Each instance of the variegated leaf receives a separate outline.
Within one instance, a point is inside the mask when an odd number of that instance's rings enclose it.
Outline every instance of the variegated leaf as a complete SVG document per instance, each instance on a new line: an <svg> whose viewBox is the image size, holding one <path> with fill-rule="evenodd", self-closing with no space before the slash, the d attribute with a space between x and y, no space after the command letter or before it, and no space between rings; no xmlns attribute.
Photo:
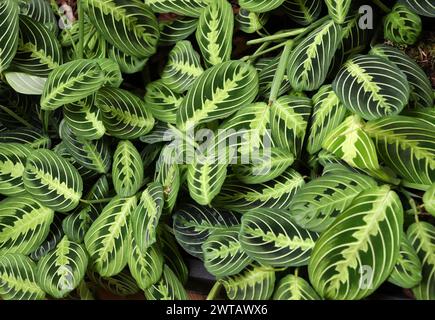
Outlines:
<svg viewBox="0 0 435 320"><path fill-rule="evenodd" d="M162 80L158 80L150 83L146 86L145 103L154 117L158 120L164 122L172 124L176 124L177 111L182 102L184 96L171 90Z"/></svg>
<svg viewBox="0 0 435 320"><path fill-rule="evenodd" d="M66 160L54 152L47 149L40 149L35 151L28 157L23 178L26 191L45 206L59 212L67 212L77 207L82 196L83 184L82 178L76 168Z"/></svg>
<svg viewBox="0 0 435 320"><path fill-rule="evenodd" d="M335 53L340 43L342 35L342 28L331 19L313 31L292 50L289 57L287 68L287 74L291 87L298 91L310 91L317 90L324 82L326 78Z"/></svg>
<svg viewBox="0 0 435 320"><path fill-rule="evenodd" d="M327 6L329 14L333 19L336 23L343 24L345 21L351 8L352 2L352 0L325 0L325 2Z"/></svg>
<svg viewBox="0 0 435 320"><path fill-rule="evenodd" d="M128 257L128 265L131 273L133 277L136 281L139 287L144 291L157 282L161 278L163 271L163 256L158 244L153 245L148 247L145 251L140 250L139 246L137 244L136 239L132 238L131 248Z"/></svg>
<svg viewBox="0 0 435 320"><path fill-rule="evenodd" d="M322 0L284 0L283 5L284 9L291 19L301 25L305 26L310 24L317 20L320 15L322 7Z"/></svg>
<svg viewBox="0 0 435 320"><path fill-rule="evenodd" d="M246 185L237 180L229 178L225 183L220 193L214 200L213 205L219 208L223 208L229 210L233 210L242 213L248 212L257 208L274 208L279 209L288 207L294 195L297 191L304 183L304 178L297 172L289 167L281 176L262 184L254 185Z"/></svg>
<svg viewBox="0 0 435 320"><path fill-rule="evenodd" d="M388 277L392 271L399 254L400 237L403 226L403 212L402 205L398 196L389 186L385 185L380 187L375 187L364 191L354 199L349 207L342 213L320 237L316 242L308 267L310 281L315 289L323 298L332 299L361 299L373 293Z"/></svg>
<svg viewBox="0 0 435 320"><path fill-rule="evenodd" d="M130 235L128 229L128 221L131 213L136 207L136 197L122 198L116 195L107 205L98 217L92 224L85 236L84 241L87 250L90 256L92 266L102 277L109 277L117 274L122 271L127 264L128 258L128 249L130 245Z"/></svg>
<svg viewBox="0 0 435 320"><path fill-rule="evenodd" d="M134 139L146 134L153 128L155 121L150 112L146 107L145 103L135 95L123 89L104 87L97 92L96 101L95 100L96 105L102 112L103 122L107 132L109 134L120 139Z"/></svg>
<svg viewBox="0 0 435 320"><path fill-rule="evenodd" d="M241 7L235 19L237 23L240 30L246 33L254 33L261 30L268 21L269 16L266 14L251 12Z"/></svg>
<svg viewBox="0 0 435 320"><path fill-rule="evenodd" d="M33 199L30 195L25 194L19 196L9 197L0 202L0 255L8 253L21 253L25 255L29 254L39 247L47 236L53 219L54 211L43 206L37 201Z"/></svg>
<svg viewBox="0 0 435 320"><path fill-rule="evenodd" d="M418 14L424 16L431 17L435 17L435 4L433 0L400 0L400 3L402 3L406 5L412 10Z"/></svg>
<svg viewBox="0 0 435 320"><path fill-rule="evenodd" d="M435 227L429 223L417 221L407 229L407 236L415 250L422 265L422 280L418 286L411 288L417 300L435 300Z"/></svg>
<svg viewBox="0 0 435 320"><path fill-rule="evenodd" d="M394 284L402 288L412 288L420 284L422 280L422 265L416 252L405 234L402 234L401 239L399 252L399 256L397 260L393 270L388 279L389 282Z"/></svg>
<svg viewBox="0 0 435 320"><path fill-rule="evenodd" d="M284 1L285 0L239 0L239 5L243 8L249 10L253 12L265 12L270 11L279 7Z"/></svg>
<svg viewBox="0 0 435 320"><path fill-rule="evenodd" d="M403 52L393 47L382 45L376 45L369 53L383 57L394 63L405 75L409 83L411 92L410 95L410 103L416 107L425 107L430 108L434 105L434 101L431 84L426 74L416 62Z"/></svg>
<svg viewBox="0 0 435 320"><path fill-rule="evenodd" d="M174 272L183 285L187 283L189 275L189 271L185 261L182 255L179 247L173 234L171 233L172 229L164 227L168 225L163 225L159 230L160 230L158 241L160 244L166 266L167 264Z"/></svg>
<svg viewBox="0 0 435 320"><path fill-rule="evenodd" d="M244 269L242 272L236 275L226 277L221 280L226 291L227 295L230 300L267 300L272 296L275 283L275 272L272 268L256 264L252 264Z"/></svg>
<svg viewBox="0 0 435 320"><path fill-rule="evenodd" d="M19 6L17 1L13 0L2 0L0 3L0 69L0 73L7 69L16 53L18 45L19 27Z"/></svg>
<svg viewBox="0 0 435 320"><path fill-rule="evenodd" d="M333 89L346 108L367 120L377 119L388 115L392 115L400 113L408 102L410 91L410 87L405 75L393 62L377 56L371 55L357 55L345 63L332 83Z"/></svg>
<svg viewBox="0 0 435 320"><path fill-rule="evenodd" d="M251 103L254 99L258 90L258 76L256 70L250 65L244 62L238 61L229 61L217 65L207 70L198 77L195 81L180 105L177 115L177 126L180 130L184 131L201 123L209 122L218 119L226 118L241 108Z"/></svg>
<svg viewBox="0 0 435 320"><path fill-rule="evenodd" d="M377 149L383 161L399 175L403 178L402 184L416 189L425 190L435 181L435 132L433 126L428 124L417 118L413 118L405 116L389 116L377 120L369 121L364 129L367 134L375 140Z"/></svg>
<svg viewBox="0 0 435 320"><path fill-rule="evenodd" d="M34 76L47 77L51 71L63 63L61 47L54 34L50 33L48 29L42 24L26 16L20 15L20 37L17 52L12 63L14 69Z"/></svg>
<svg viewBox="0 0 435 320"><path fill-rule="evenodd" d="M53 251L43 257L38 263L36 271L36 276L37 282L42 289L51 296L55 298L63 298L77 287L84 277L88 263L88 258L87 253L82 245L76 243L71 241L65 236L57 245Z"/></svg>
<svg viewBox="0 0 435 320"><path fill-rule="evenodd" d="M134 145L128 140L121 140L118 144L113 157L112 174L113 184L117 194L122 197L131 197L137 193L142 185L144 180L144 166L140 154Z"/></svg>
<svg viewBox="0 0 435 320"><path fill-rule="evenodd" d="M132 211L130 219L131 222L132 232L136 245L142 254L146 253L148 248L157 241L156 233L164 203L163 189L161 184L157 182L151 182L140 196L138 206Z"/></svg>
<svg viewBox="0 0 435 320"><path fill-rule="evenodd" d="M228 211L214 209L214 208L190 204L175 212L173 219L173 223L174 233L178 243L190 254L198 258L203 259L203 252L201 247L208 237L216 230L226 229L232 226L239 225L240 223L239 217Z"/></svg>
<svg viewBox="0 0 435 320"><path fill-rule="evenodd" d="M96 284L101 288L106 291L111 293L114 295L124 297L134 295L139 293L140 289L137 284L135 279L132 276L127 268L119 273L113 276L109 277L101 277L98 273L88 269L87 274L91 281Z"/></svg>
<svg viewBox="0 0 435 320"><path fill-rule="evenodd" d="M147 58L155 53L159 35L159 30L157 20L151 9L142 2L135 0L127 2L120 0L85 0L83 5L92 23L106 40L126 54L140 58Z"/></svg>
<svg viewBox="0 0 435 320"><path fill-rule="evenodd" d="M66 104L76 102L92 94L104 84L104 73L96 61L83 59L79 59L64 64L57 67L50 73L44 87L41 98L41 108L44 110L54 110Z"/></svg>
<svg viewBox="0 0 435 320"><path fill-rule="evenodd" d="M302 227L313 231L322 232L328 228L333 222L352 202L362 191L375 187L376 183L372 178L364 175L349 172L345 173L331 173L315 179L302 186L295 195L289 207L289 213L296 223Z"/></svg>
<svg viewBox="0 0 435 320"><path fill-rule="evenodd" d="M203 9L208 6L208 4L212 2L212 0L145 0L145 4L149 5L154 12L162 13L166 13L171 12L182 16L195 17L199 17Z"/></svg>
<svg viewBox="0 0 435 320"><path fill-rule="evenodd" d="M169 54L167 63L162 72L161 78L162 83L166 85L170 89L176 93L182 93L188 90L191 86L194 80L203 73L203 69L201 65L199 54L194 49L188 39L177 43Z"/></svg>
<svg viewBox="0 0 435 320"><path fill-rule="evenodd" d="M24 193L25 191L24 185L22 177L25 169L26 161L33 149L28 145L24 145L16 143L0 143L0 194L8 196L16 195Z"/></svg>
<svg viewBox="0 0 435 320"><path fill-rule="evenodd" d="M297 157L300 155L304 141L309 118L311 114L312 106L310 98L291 96L282 96L275 101L270 107L271 117L271 127L273 139L276 145L287 151L292 153Z"/></svg>
<svg viewBox="0 0 435 320"><path fill-rule="evenodd" d="M209 6L204 9L200 15L196 32L196 39L207 67L215 66L227 61L231 58L234 23L234 17L231 4L225 0L215 0L210 2Z"/></svg>
<svg viewBox="0 0 435 320"><path fill-rule="evenodd" d="M194 33L197 27L198 19L193 17L183 16L178 16L176 20L163 21L159 21L160 33L159 45L163 46L167 46L174 45L180 41L184 40Z"/></svg>
<svg viewBox="0 0 435 320"><path fill-rule="evenodd" d="M31 259L21 254L10 254L0 255L0 297L4 300L41 300L45 298L45 292L36 284L35 275L36 266Z"/></svg>
<svg viewBox="0 0 435 320"><path fill-rule="evenodd" d="M424 194L423 196L423 200L424 206L427 212L429 213L433 216L435 216L435 184L434 182Z"/></svg>
<svg viewBox="0 0 435 320"><path fill-rule="evenodd" d="M308 282L304 279L296 275L289 274L281 279L276 286L275 291L272 298L274 300L320 300L320 298L316 292Z"/></svg>
<svg viewBox="0 0 435 320"><path fill-rule="evenodd" d="M130 74L142 71L149 58L140 58L126 54L119 49L109 44L107 44L108 55L110 59L114 60L118 64L120 69L122 73Z"/></svg>
<svg viewBox="0 0 435 320"><path fill-rule="evenodd" d="M45 148L51 148L51 141L50 137L46 135L35 129L25 128L18 128L11 130L7 130L0 133L0 143L14 143L23 144L29 146L34 149Z"/></svg>
<svg viewBox="0 0 435 320"><path fill-rule="evenodd" d="M289 213L284 210L260 208L249 211L242 216L242 223L239 238L243 251L247 253L252 259L262 264L272 266L287 267L294 266L292 267L307 265L318 234L301 228L293 222Z"/></svg>
<svg viewBox="0 0 435 320"><path fill-rule="evenodd" d="M80 164L87 168L95 171L99 173L106 173L109 171L112 160L112 156L110 150L109 141L104 137L98 140L86 140L80 135L76 135L65 121L62 121L60 125L59 134L69 154Z"/></svg>
<svg viewBox="0 0 435 320"><path fill-rule="evenodd" d="M331 85L323 85L313 97L313 115L311 120L310 133L309 138L308 136L307 150L310 154L314 154L321 150L323 141L327 138L330 133L341 124L344 119L346 114L346 110L333 90Z"/></svg>
<svg viewBox="0 0 435 320"><path fill-rule="evenodd" d="M145 296L147 300L187 300L189 299L186 291L180 281L171 269L165 264L163 268L163 273L161 279L156 283L149 288L145 290Z"/></svg>
<svg viewBox="0 0 435 320"><path fill-rule="evenodd" d="M33 251L30 253L29 257L35 262L40 260L44 256L53 250L59 242L60 242L64 235L62 228L62 220L59 215L54 214L53 221L50 226L48 234L41 244Z"/></svg>
<svg viewBox="0 0 435 320"><path fill-rule="evenodd" d="M272 84L280 59L280 54L274 58L264 58L260 60L256 63L256 69L258 70L259 82L259 94L263 97L269 99ZM291 88L288 78L285 76L281 84L280 88L278 92L278 96L281 96L289 92Z"/></svg>

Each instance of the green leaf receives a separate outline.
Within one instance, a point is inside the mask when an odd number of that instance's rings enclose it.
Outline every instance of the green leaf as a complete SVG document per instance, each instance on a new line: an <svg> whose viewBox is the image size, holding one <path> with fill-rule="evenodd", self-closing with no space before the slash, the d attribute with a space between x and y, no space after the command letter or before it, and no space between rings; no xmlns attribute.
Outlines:
<svg viewBox="0 0 435 320"><path fill-rule="evenodd" d="M29 146L16 143L0 143L0 194L8 196L16 195L24 193L25 190L22 177L24 172L26 161L33 149Z"/></svg>
<svg viewBox="0 0 435 320"><path fill-rule="evenodd" d="M197 27L198 20L199 19L185 16L180 16L176 18L178 19L167 21L159 21L160 33L159 46L169 46L174 45L180 41L184 40L194 33Z"/></svg>
<svg viewBox="0 0 435 320"><path fill-rule="evenodd" d="M1 133L0 134L0 143L12 143L23 144L29 146L34 149L45 148L51 148L51 139L46 135L37 130L28 128L18 128L11 130L7 130Z"/></svg>
<svg viewBox="0 0 435 320"><path fill-rule="evenodd" d="M199 17L204 8L210 3L212 3L212 0L145 0L145 4L149 5L154 12L162 13L166 13L170 12L178 15L192 17Z"/></svg>
<svg viewBox="0 0 435 320"><path fill-rule="evenodd" d="M416 222L409 227L407 231L407 236L415 250L422 265L422 281L415 287L411 289L418 300L435 300L435 277L434 279L435 271L435 227L427 222Z"/></svg>
<svg viewBox="0 0 435 320"><path fill-rule="evenodd" d="M370 52L370 53L387 59L396 65L405 75L409 83L411 92L410 95L410 102L413 106L431 108L434 103L431 84L426 74L416 62L403 52L393 47L382 45L375 45Z"/></svg>
<svg viewBox="0 0 435 320"><path fill-rule="evenodd" d="M427 212L434 216L435 216L435 184L434 182L424 194L423 196L423 200L424 206Z"/></svg>
<svg viewBox="0 0 435 320"><path fill-rule="evenodd" d="M12 66L15 70L35 76L43 77L47 77L51 71L63 63L61 47L54 34L49 31L44 25L26 16L21 15L19 24L20 28L20 37L17 52L12 62Z"/></svg>
<svg viewBox="0 0 435 320"><path fill-rule="evenodd" d="M113 87L119 87L123 81L123 79L120 68L118 64L115 60L107 58L101 58L99 59L95 59L95 60L99 65L105 75L105 84L106 84Z"/></svg>
<svg viewBox="0 0 435 320"><path fill-rule="evenodd" d="M392 10L384 19L384 35L385 39L390 41L398 45L412 45L416 43L422 31L422 21L420 17L406 6L407 5L397 4L392 8Z"/></svg>
<svg viewBox="0 0 435 320"><path fill-rule="evenodd" d="M202 246L204 261L204 265L208 272L219 278L236 274L240 272L252 262L252 259L244 252L238 239L240 228L238 227L234 227L232 228L215 230L211 234L205 241Z"/></svg>
<svg viewBox="0 0 435 320"><path fill-rule="evenodd" d="M275 283L275 271L269 267L261 266L257 264L252 264L246 268L239 274L223 278L222 282L226 291L228 298L232 300L267 300L272 296Z"/></svg>
<svg viewBox="0 0 435 320"><path fill-rule="evenodd" d="M290 54L287 67L287 75L292 88L298 91L310 91L317 90L324 82L336 51L340 43L342 35L342 28L332 20L324 22L325 23L313 31L301 42L296 46Z"/></svg>
<svg viewBox="0 0 435 320"><path fill-rule="evenodd" d="M352 4L352 0L325 0L325 2L327 6L329 15L336 23L343 24L345 21L350 9Z"/></svg>
<svg viewBox="0 0 435 320"><path fill-rule="evenodd" d="M122 73L130 74L142 71L148 60L148 58L140 58L133 56L131 56L123 52L119 49L109 44L107 44L109 58L115 61L118 65Z"/></svg>
<svg viewBox="0 0 435 320"><path fill-rule="evenodd" d="M102 116L104 125L108 134L120 139L134 139L146 134L153 128L155 121L150 112L146 107L145 103L135 95L126 90L115 88L103 87L97 92L95 104L102 112Z"/></svg>
<svg viewBox="0 0 435 320"><path fill-rule="evenodd" d="M84 99L73 103L64 105L63 108L64 119L70 129L78 136L87 140L96 140L102 138L106 131L102 119L102 115L100 109L95 106L94 101L94 96L91 95Z"/></svg>
<svg viewBox="0 0 435 320"><path fill-rule="evenodd" d="M322 147L344 161L351 166L362 169L376 170L380 168L374 142L371 139L364 128L365 124L363 120L358 115L354 115L348 117L337 127L332 131L322 143Z"/></svg>
<svg viewBox="0 0 435 320"><path fill-rule="evenodd" d="M192 163L187 164L187 182L190 196L200 205L209 205L212 201L219 193L227 175L227 163L222 163L218 157L203 155L195 158Z"/></svg>
<svg viewBox="0 0 435 320"><path fill-rule="evenodd" d="M128 249L130 245L130 236L128 230L128 221L131 213L136 207L136 197L122 198L116 195L104 208L100 215L92 224L85 236L84 242L92 263L92 267L103 277L109 277L117 274L122 271L127 264L128 258Z"/></svg>
<svg viewBox="0 0 435 320"><path fill-rule="evenodd" d="M7 69L16 53L18 45L19 25L19 9L18 2L14 0L2 0L0 3L0 69L0 73Z"/></svg>
<svg viewBox="0 0 435 320"><path fill-rule="evenodd" d="M140 154L132 143L128 140L121 140L118 144L113 157L112 175L114 187L117 194L122 197L130 197L136 194L142 185L144 180L144 166Z"/></svg>
<svg viewBox="0 0 435 320"><path fill-rule="evenodd" d="M27 257L21 254L6 254L0 256L0 297L4 300L41 300L45 298L45 294L37 284L35 278L35 274L36 264Z"/></svg>
<svg viewBox="0 0 435 320"><path fill-rule="evenodd" d="M36 274L37 281L40 287L47 293L53 297L58 298L63 298L79 286L84 277L88 263L87 253L82 245L72 242L65 236L57 245L55 250L46 255L38 262Z"/></svg>
<svg viewBox="0 0 435 320"><path fill-rule="evenodd" d="M226 229L232 226L239 225L240 223L239 217L229 211L217 210L211 207L190 204L174 213L173 222L174 233L178 243L191 255L201 259L204 257L202 249L202 245L215 230L219 230Z"/></svg>
<svg viewBox="0 0 435 320"><path fill-rule="evenodd" d="M270 107L271 117L271 127L273 139L276 145L287 151L292 153L296 156L298 156L302 150L302 145L303 145L309 118L311 113L312 105L310 98L291 96L282 96L275 101Z"/></svg>
<svg viewBox="0 0 435 320"><path fill-rule="evenodd" d="M62 228L64 232L70 240L78 243L82 243L87 232L104 207L103 204L93 204L83 203L62 221ZM105 199L112 195L107 177L103 174L94 184L84 199L89 201Z"/></svg>
<svg viewBox="0 0 435 320"><path fill-rule="evenodd" d="M403 184L421 190L426 190L435 180L435 132L433 126L426 123L420 119L403 116L392 116L368 122L364 130L372 138L376 141L377 150L385 163L399 175L404 179Z"/></svg>
<svg viewBox="0 0 435 320"><path fill-rule="evenodd" d="M294 155L288 151L278 148L272 147L271 149L252 157L252 163L245 165L234 165L232 168L235 175L238 180L246 184L257 184L266 182L276 178L284 173L294 162ZM266 153L270 150L270 154Z"/></svg>
<svg viewBox="0 0 435 320"><path fill-rule="evenodd" d="M283 210L260 208L248 212L243 215L239 238L243 251L247 253L251 258L260 263L265 265L281 267L300 266L307 265L318 234L301 228L293 222L289 213Z"/></svg>
<svg viewBox="0 0 435 320"><path fill-rule="evenodd" d="M213 121L213 120L226 118L244 106L250 104L254 99L257 93L258 87L258 78L256 70L250 65L244 62L238 61L229 61L217 65L208 69L195 80L179 108L177 116L177 126L180 130L185 131L189 128L199 124Z"/></svg>
<svg viewBox="0 0 435 320"><path fill-rule="evenodd" d="M172 229L167 225L163 225L159 230L160 230L158 241L160 244L163 255L164 260L167 265L173 270L177 277L181 282L182 284L186 284L188 280L189 275L189 271L182 255L178 246L175 238L173 234L171 234Z"/></svg>
<svg viewBox="0 0 435 320"><path fill-rule="evenodd" d="M400 0L400 3L404 3L406 5L412 10L418 14L424 16L431 17L435 17L435 4L430 0Z"/></svg>
<svg viewBox="0 0 435 320"><path fill-rule="evenodd" d="M203 73L203 69L201 65L199 54L194 49L189 40L185 40L183 41L179 41L170 52L168 56L168 61L162 72L161 78L162 78L161 82L174 92L177 93L182 93L188 90L191 86L195 79Z"/></svg>
<svg viewBox="0 0 435 320"><path fill-rule="evenodd" d="M280 59L280 54L274 58L264 58L259 60L255 65L258 72L259 80L259 94L264 98L268 99L270 95L272 83L276 73ZM282 82L277 96L281 96L287 93L291 89L290 84L287 77L285 77Z"/></svg>
<svg viewBox="0 0 435 320"><path fill-rule="evenodd" d="M296 275L289 274L281 279L276 286L274 294L272 299L275 300L319 300L321 299L316 292L308 282L304 279Z"/></svg>
<svg viewBox="0 0 435 320"><path fill-rule="evenodd" d="M165 264L163 268L163 273L161 278L158 282L154 284L149 288L145 290L145 296L147 300L189 300L187 293L182 284L173 271Z"/></svg>
<svg viewBox="0 0 435 320"><path fill-rule="evenodd" d="M132 239L131 250L128 256L128 265L131 273L133 277L136 281L141 290L147 290L151 286L157 282L161 278L163 271L163 257L160 249L157 244L150 246L143 252L140 249L137 244L137 243L133 236Z"/></svg>
<svg viewBox="0 0 435 320"><path fill-rule="evenodd" d="M323 85L313 97L313 115L311 121L310 134L308 138L307 150L310 154L314 154L321 150L323 141L326 139L329 134L343 122L346 114L346 110L337 96L332 89L332 85Z"/></svg>
<svg viewBox="0 0 435 320"><path fill-rule="evenodd" d="M73 209L78 205L82 195L83 185L82 179L77 169L66 160L52 151L45 149L40 149L35 151L28 157L23 177L25 189L30 194L43 205L58 212L67 212Z"/></svg>
<svg viewBox="0 0 435 320"><path fill-rule="evenodd" d="M135 280L126 268L119 273L111 277L104 277L100 276L97 272L89 271L88 270L87 274L92 282L98 285L102 289L115 295L124 297L133 295L138 293L140 290Z"/></svg>
<svg viewBox="0 0 435 320"><path fill-rule="evenodd" d="M404 233L401 238L399 256L397 260L393 270L388 279L389 282L394 284L402 288L412 288L420 284L422 280L422 265L416 252L408 239Z"/></svg>
<svg viewBox="0 0 435 320"><path fill-rule="evenodd" d="M29 257L35 262L40 260L44 256L53 250L59 242L60 242L64 235L61 224L62 220L59 215L54 214L53 221L49 227L49 231L47 237L42 242L35 250L30 253Z"/></svg>
<svg viewBox="0 0 435 320"><path fill-rule="evenodd" d="M312 23L317 20L320 15L322 7L322 0L285 0L283 3L283 8L288 15L289 15L292 20L301 25L306 26Z"/></svg>
<svg viewBox="0 0 435 320"><path fill-rule="evenodd" d="M134 56L140 58L147 58L155 53L159 36L159 30L157 20L150 8L143 3L135 0L127 2L120 0L85 0L83 4L86 11L92 23L105 39L113 45L128 55Z"/></svg>
<svg viewBox="0 0 435 320"><path fill-rule="evenodd" d="M240 30L246 33L254 33L261 30L267 22L269 17L267 14L260 14L253 12L251 12L241 7L235 19L237 23Z"/></svg>
<svg viewBox="0 0 435 320"><path fill-rule="evenodd" d="M49 75L44 87L41 98L41 108L44 110L54 110L66 104L78 101L92 94L104 84L104 73L96 61L83 59L79 59L61 65L53 70Z"/></svg>
<svg viewBox="0 0 435 320"><path fill-rule="evenodd" d="M31 0L24 4L25 8L21 13L26 15L37 21L46 27L51 33L57 34L58 30L58 22L52 9L49 2L42 0Z"/></svg>
<svg viewBox="0 0 435 320"><path fill-rule="evenodd" d="M168 123L172 124L176 124L177 111L182 102L184 96L171 90L168 86L164 84L162 80L158 80L148 84L146 87L146 93L144 99L147 106L154 117L158 120Z"/></svg>
<svg viewBox="0 0 435 320"><path fill-rule="evenodd" d="M87 168L95 171L99 173L106 173L109 171L112 159L109 142L107 139L103 138L96 140L87 140L74 133L66 122L62 121L60 125L59 134L69 154L80 164Z"/></svg>
<svg viewBox="0 0 435 320"><path fill-rule="evenodd" d="M162 150L156 164L155 175L155 181L159 182L162 185L164 194L164 213L171 213L176 203L178 194L181 184L181 175L179 165L175 161L174 157L175 157L174 149L167 144Z"/></svg>
<svg viewBox="0 0 435 320"><path fill-rule="evenodd" d="M372 55L357 55L345 63L332 84L334 91L340 99L346 108L367 120L377 119L389 115L394 115L400 113L408 102L410 93L410 87L405 75L394 63L380 57Z"/></svg>
<svg viewBox="0 0 435 320"><path fill-rule="evenodd" d="M31 75L26 73L13 71L11 72L8 71L3 73L7 82L16 92L27 95L42 95L44 88L47 78L38 76Z"/></svg>
<svg viewBox="0 0 435 320"><path fill-rule="evenodd" d="M239 5L243 8L253 12L265 12L270 11L277 8L278 7L285 1L283 0L239 0Z"/></svg>
<svg viewBox="0 0 435 320"><path fill-rule="evenodd" d="M315 289L325 299L344 299L348 300L361 299L373 293L388 277L392 271L399 254L400 237L403 226L403 209L399 198L395 192L390 190L389 186L385 185L381 187L375 187L364 191L355 198L350 205L321 235L314 247L308 267L310 281Z"/></svg>
<svg viewBox="0 0 435 320"><path fill-rule="evenodd" d="M349 207L355 197L356 197L363 191L375 187L377 183L371 178L364 175L349 172L347 173L331 173L315 179L302 186L298 191L294 197L289 208L289 213L296 223L300 226L309 230L318 232L322 232L327 229L342 212Z"/></svg>
<svg viewBox="0 0 435 320"><path fill-rule="evenodd" d="M132 211L130 220L131 222L132 234L135 240L136 245L142 254L146 253L148 248L157 241L156 233L164 203L163 189L161 184L157 182L151 182L140 196L138 206Z"/></svg>
<svg viewBox="0 0 435 320"><path fill-rule="evenodd" d="M13 197L9 197L0 202L0 251L1 255L8 253L21 253L26 255L32 252L40 246L48 234L50 226L53 220L54 211L43 206L28 194Z"/></svg>
<svg viewBox="0 0 435 320"><path fill-rule="evenodd" d="M281 176L262 184L254 185L245 185L234 179L228 178L223 187L220 193L215 199L213 203L216 207L232 210L242 213L248 212L257 208L274 208L279 209L288 207L294 195L297 191L304 183L304 178L297 172L289 167Z"/></svg>
<svg viewBox="0 0 435 320"><path fill-rule="evenodd" d="M210 2L209 6L202 11L200 15L196 32L196 39L207 67L215 66L227 61L231 58L234 23L234 16L231 4L224 0L215 0Z"/></svg>

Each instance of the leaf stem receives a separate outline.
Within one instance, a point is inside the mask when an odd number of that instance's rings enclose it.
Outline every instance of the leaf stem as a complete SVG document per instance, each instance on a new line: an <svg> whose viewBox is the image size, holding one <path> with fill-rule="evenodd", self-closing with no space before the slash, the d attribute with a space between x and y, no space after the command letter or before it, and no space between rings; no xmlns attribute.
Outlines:
<svg viewBox="0 0 435 320"><path fill-rule="evenodd" d="M33 127L30 123L20 116L13 111L9 108L5 106L0 105L0 109L5 112L10 116L24 125L29 128L31 128Z"/></svg>
<svg viewBox="0 0 435 320"><path fill-rule="evenodd" d="M390 13L391 11L391 9L387 6L380 0L373 0L373 3L379 7L380 9L386 13Z"/></svg>
<svg viewBox="0 0 435 320"><path fill-rule="evenodd" d="M256 39L251 40L247 42L247 45L252 45L267 42L285 39L290 37L299 35L307 30L307 28L299 28L297 29L293 29L287 32L280 33Z"/></svg>
<svg viewBox="0 0 435 320"><path fill-rule="evenodd" d="M284 79L289 56L291 51L293 47L293 40L290 40L286 41L285 46L282 53L272 82L270 95L269 98L269 106L270 106L276 101L279 91L279 90Z"/></svg>
<svg viewBox="0 0 435 320"><path fill-rule="evenodd" d="M252 60L253 60L265 54L276 50L286 45L286 42L284 42L272 47L255 53L250 56L246 56L241 59L241 61Z"/></svg>
<svg viewBox="0 0 435 320"><path fill-rule="evenodd" d="M84 14L83 9L82 0L78 0L77 2L78 8L78 12L79 32L79 37L78 54L78 58L81 59L83 58L84 44Z"/></svg>
<svg viewBox="0 0 435 320"><path fill-rule="evenodd" d="M222 282L223 281L219 280L217 281L216 281L209 293L206 299L207 300L216 300L216 298L220 292L222 286Z"/></svg>

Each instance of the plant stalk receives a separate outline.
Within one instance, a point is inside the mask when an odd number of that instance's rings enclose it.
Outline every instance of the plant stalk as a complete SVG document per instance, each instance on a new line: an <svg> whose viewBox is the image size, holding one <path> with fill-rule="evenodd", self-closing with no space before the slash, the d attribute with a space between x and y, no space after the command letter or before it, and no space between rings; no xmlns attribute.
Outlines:
<svg viewBox="0 0 435 320"><path fill-rule="evenodd" d="M24 125L29 128L31 128L33 127L28 121L23 118L7 107L0 105L0 109L6 113L10 116Z"/></svg>
<svg viewBox="0 0 435 320"><path fill-rule="evenodd" d="M220 292L222 285L222 281L218 280L219 281L216 281L209 293L206 299L207 300L216 300L216 298Z"/></svg>
<svg viewBox="0 0 435 320"><path fill-rule="evenodd" d="M271 90L269 98L269 106L270 106L276 101L279 91L279 90L284 79L287 65L289 56L291 51L293 47L293 42L292 40L288 40L285 44L285 46L281 55L278 66L276 70L275 75L272 82Z"/></svg>
<svg viewBox="0 0 435 320"><path fill-rule="evenodd" d="M83 9L82 0L78 0L77 2L78 10L79 33L79 37L78 54L78 58L81 59L83 58L84 44L84 13Z"/></svg>

